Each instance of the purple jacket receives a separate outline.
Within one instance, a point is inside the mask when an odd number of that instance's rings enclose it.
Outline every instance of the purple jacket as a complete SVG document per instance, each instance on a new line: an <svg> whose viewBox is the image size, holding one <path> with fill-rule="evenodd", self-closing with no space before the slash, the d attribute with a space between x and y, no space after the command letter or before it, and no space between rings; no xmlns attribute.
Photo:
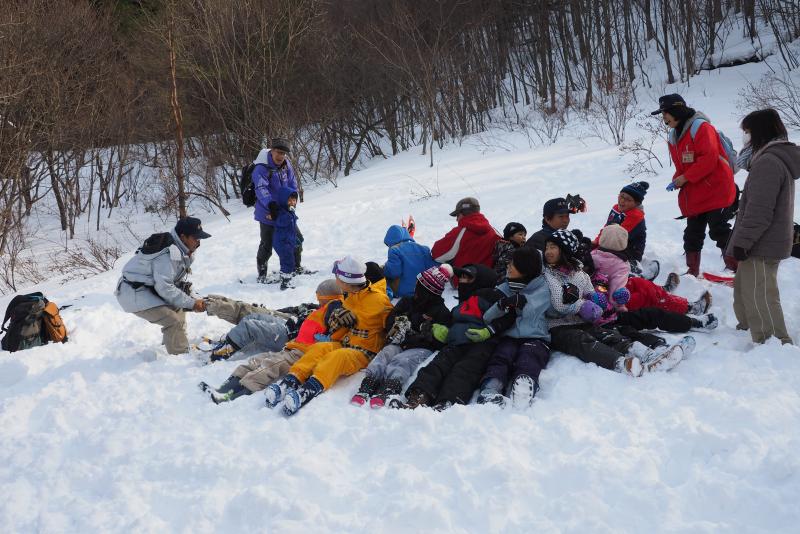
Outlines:
<svg viewBox="0 0 800 534"><path fill-rule="evenodd" d="M278 190L282 187L287 187L294 190L298 189L295 175L292 167L288 159L279 167L275 166L269 149L262 149L254 161L255 167L252 174L252 179L257 199L255 207L254 219L261 223L274 226L274 221L268 220L269 204L272 200L278 201Z"/></svg>

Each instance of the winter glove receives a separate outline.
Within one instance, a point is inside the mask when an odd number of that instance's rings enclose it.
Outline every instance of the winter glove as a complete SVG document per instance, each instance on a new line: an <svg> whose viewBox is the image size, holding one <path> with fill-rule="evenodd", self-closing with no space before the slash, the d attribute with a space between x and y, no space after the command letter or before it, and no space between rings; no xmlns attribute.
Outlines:
<svg viewBox="0 0 800 534"><path fill-rule="evenodd" d="M441 343L445 343L448 337L449 329L447 326L435 323L431 326L431 331L434 339Z"/></svg>
<svg viewBox="0 0 800 534"><path fill-rule="evenodd" d="M584 321L589 323L593 323L601 317L603 311L601 307L591 300L585 300L581 306L579 310L578 314Z"/></svg>
<svg viewBox="0 0 800 534"><path fill-rule="evenodd" d="M490 329L486 327L482 328L471 328L466 330L465 335L470 341L475 343L482 342L487 340L491 337L492 333Z"/></svg>
<svg viewBox="0 0 800 534"><path fill-rule="evenodd" d="M612 297L613 299L618 305L623 306L628 303L631 297L630 291L623 287L624 288L619 288L613 292Z"/></svg>
<svg viewBox="0 0 800 534"><path fill-rule="evenodd" d="M349 310L343 307L341 307L333 311L328 321L329 331L334 331L343 328L351 329L356 325L357 319L355 315Z"/></svg>
<svg viewBox="0 0 800 534"><path fill-rule="evenodd" d="M677 187L675 183L674 182L670 182L666 187L666 191L671 192L675 191L675 190Z"/></svg>
<svg viewBox="0 0 800 534"><path fill-rule="evenodd" d="M497 302L498 306L502 311L507 312L512 309L516 309L518 310L524 307L527 302L526 296L518 293L513 295L504 297Z"/></svg>
<svg viewBox="0 0 800 534"><path fill-rule="evenodd" d="M400 345L404 340L407 334L412 328L410 320L405 316L399 316L395 318L393 326L390 329L387 334L387 341L392 344Z"/></svg>
<svg viewBox="0 0 800 534"><path fill-rule="evenodd" d="M275 221L278 217L279 209L278 205L276 201L270 201L268 205L269 214L272 220Z"/></svg>
<svg viewBox="0 0 800 534"><path fill-rule="evenodd" d="M321 333L317 333L313 336L315 341L320 342L330 342L331 340L331 336L326 334Z"/></svg>
<svg viewBox="0 0 800 534"><path fill-rule="evenodd" d="M742 248L740 247L734 246L733 249L733 257L738 261L744 261L748 258L749 254L749 253Z"/></svg>
<svg viewBox="0 0 800 534"><path fill-rule="evenodd" d="M568 305L572 304L576 302L580 299L580 292L579 288L575 285L570 283L566 283L562 285L563 292L562 295L562 300L563 304Z"/></svg>

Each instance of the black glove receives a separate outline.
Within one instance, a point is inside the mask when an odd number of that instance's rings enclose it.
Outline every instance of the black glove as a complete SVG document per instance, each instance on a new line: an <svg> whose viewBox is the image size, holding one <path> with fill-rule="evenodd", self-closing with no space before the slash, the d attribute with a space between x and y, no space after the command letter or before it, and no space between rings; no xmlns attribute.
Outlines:
<svg viewBox="0 0 800 534"><path fill-rule="evenodd" d="M733 256L736 260L741 261L743 261L747 259L749 255L747 251L740 247L734 246L733 249Z"/></svg>
<svg viewBox="0 0 800 534"><path fill-rule="evenodd" d="M277 219L279 210L278 205L276 201L272 201L268 203L269 214L273 221Z"/></svg>
<svg viewBox="0 0 800 534"><path fill-rule="evenodd" d="M524 307L527 301L526 297L523 295L518 293L513 295L504 297L497 302L499 308L506 312L510 311L512 309L520 309Z"/></svg>
<svg viewBox="0 0 800 534"><path fill-rule="evenodd" d="M335 310L331 315L328 320L329 331L332 332L341 328L351 329L357 324L357 317L349 310L343 307Z"/></svg>
<svg viewBox="0 0 800 534"><path fill-rule="evenodd" d="M576 302L580 299L580 292L579 288L575 284L567 283L562 285L563 292L562 297L562 302L567 305L572 304Z"/></svg>

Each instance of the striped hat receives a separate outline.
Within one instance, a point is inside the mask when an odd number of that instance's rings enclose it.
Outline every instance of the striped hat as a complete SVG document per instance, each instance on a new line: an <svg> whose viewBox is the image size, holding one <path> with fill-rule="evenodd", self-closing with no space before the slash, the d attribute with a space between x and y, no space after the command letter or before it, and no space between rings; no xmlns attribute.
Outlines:
<svg viewBox="0 0 800 534"><path fill-rule="evenodd" d="M417 279L422 286L435 295L440 295L442 294L447 283L453 276L453 270L451 266L447 264L443 264L441 265L432 267L418 274Z"/></svg>
<svg viewBox="0 0 800 534"><path fill-rule="evenodd" d="M350 256L347 256L342 259L335 261L332 272L336 275L336 278L345 283L356 285L366 283L365 273L367 268L364 263Z"/></svg>

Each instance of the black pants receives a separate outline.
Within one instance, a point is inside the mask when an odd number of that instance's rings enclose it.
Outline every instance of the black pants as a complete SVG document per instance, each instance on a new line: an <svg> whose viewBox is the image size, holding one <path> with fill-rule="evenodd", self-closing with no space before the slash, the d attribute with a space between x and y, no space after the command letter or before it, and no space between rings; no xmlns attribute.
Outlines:
<svg viewBox="0 0 800 534"><path fill-rule="evenodd" d="M685 315L656 308L649 307L627 312L618 312L618 318L613 324L617 327L627 326L637 330L650 330L659 329L667 332L680 333L688 332L692 326L691 318Z"/></svg>
<svg viewBox="0 0 800 534"><path fill-rule="evenodd" d="M273 246L274 226L260 223L260 242L257 254L257 269L259 276L268 274L267 264L272 254ZM297 227L297 245L295 249L295 268L299 269L301 265L302 245L304 239L302 234Z"/></svg>
<svg viewBox="0 0 800 534"><path fill-rule="evenodd" d="M420 370L415 381L409 386L408 391L416 390L424 392L436 403L448 402L466 404L470 402L473 393L477 388L484 373L497 343L495 339L489 341L464 345L449 345L440 350L430 363Z"/></svg>
<svg viewBox="0 0 800 534"><path fill-rule="evenodd" d="M588 324L558 326L550 330L551 338L551 349L575 356L587 363L593 363L604 368L614 370L618 359L625 356L629 348L634 341L638 341L651 348L664 344L664 339L649 333L639 332L632 328L625 329L624 333L620 329L596 326Z"/></svg>
<svg viewBox="0 0 800 534"><path fill-rule="evenodd" d="M720 209L703 213L696 216L687 218L687 224L684 233L684 248L685 252L698 252L702 250L707 226L709 235L716 243L718 248L724 251L731 233L731 226L728 220L728 215L727 210Z"/></svg>

